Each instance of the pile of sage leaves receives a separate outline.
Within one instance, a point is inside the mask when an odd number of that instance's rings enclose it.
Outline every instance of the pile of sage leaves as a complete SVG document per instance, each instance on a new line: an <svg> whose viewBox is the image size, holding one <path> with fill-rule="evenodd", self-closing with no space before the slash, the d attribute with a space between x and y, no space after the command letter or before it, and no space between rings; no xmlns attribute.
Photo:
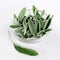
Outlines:
<svg viewBox="0 0 60 60"><path fill-rule="evenodd" d="M40 12L39 11L33 4L32 9L33 15L31 15L31 14L27 16L25 15L27 10L26 9L25 7L22 9L18 16L17 17L15 13L14 16L14 21L13 25L10 25L11 28L15 29L15 31L17 35L18 36L22 38L30 38L34 37L35 38L39 38L46 34L48 31L52 31L51 30L49 27L51 23L53 16L52 14L52 17L49 13L44 19L45 11L46 10L44 10ZM35 51L30 49L23 48L19 46L18 47L15 43L14 46L16 50L25 54L32 55L37 55L39 54Z"/></svg>

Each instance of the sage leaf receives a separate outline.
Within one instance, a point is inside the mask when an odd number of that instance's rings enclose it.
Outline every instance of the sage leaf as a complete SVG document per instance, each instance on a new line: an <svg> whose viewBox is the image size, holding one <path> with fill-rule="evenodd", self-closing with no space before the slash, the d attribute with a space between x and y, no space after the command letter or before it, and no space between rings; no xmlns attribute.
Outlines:
<svg viewBox="0 0 60 60"><path fill-rule="evenodd" d="M32 11L33 9L33 13L35 16L36 12L36 8L33 4Z"/></svg>
<svg viewBox="0 0 60 60"><path fill-rule="evenodd" d="M35 35L36 31L35 33L35 27L32 21L30 20L29 19L28 24L31 34Z"/></svg>
<svg viewBox="0 0 60 60"><path fill-rule="evenodd" d="M48 32L52 30L53 29L46 29L45 32Z"/></svg>
<svg viewBox="0 0 60 60"><path fill-rule="evenodd" d="M50 13L46 18L47 21L50 17Z"/></svg>
<svg viewBox="0 0 60 60"><path fill-rule="evenodd" d="M24 37L24 33L21 29L17 29L16 32L17 35L22 37L23 39Z"/></svg>
<svg viewBox="0 0 60 60"><path fill-rule="evenodd" d="M15 44L14 43L14 48L19 52L27 55L34 56L35 56L39 54L34 50L22 47Z"/></svg>
<svg viewBox="0 0 60 60"><path fill-rule="evenodd" d="M39 22L39 31L43 29L43 21L41 19L37 22Z"/></svg>
<svg viewBox="0 0 60 60"><path fill-rule="evenodd" d="M27 32L28 38L34 37L33 36L30 32Z"/></svg>
<svg viewBox="0 0 60 60"><path fill-rule="evenodd" d="M23 17L24 17L26 12L26 8L23 8L19 14L18 16L18 20L21 21L22 21Z"/></svg>
<svg viewBox="0 0 60 60"><path fill-rule="evenodd" d="M33 10L33 14L36 15L40 16L40 15L36 7L33 5L32 10Z"/></svg>
<svg viewBox="0 0 60 60"><path fill-rule="evenodd" d="M13 24L19 26L21 24L16 20L18 19L14 19L13 22Z"/></svg>
<svg viewBox="0 0 60 60"><path fill-rule="evenodd" d="M42 30L38 32L37 35L38 36L42 36L44 34L42 33L46 31L44 30Z"/></svg>
<svg viewBox="0 0 60 60"><path fill-rule="evenodd" d="M44 9L41 13L41 17L42 16L45 14L45 10Z"/></svg>
<svg viewBox="0 0 60 60"><path fill-rule="evenodd" d="M14 19L17 19L17 17L15 13L14 15Z"/></svg>
<svg viewBox="0 0 60 60"><path fill-rule="evenodd" d="M38 23L36 19L35 21L35 35L37 32L37 27Z"/></svg>
<svg viewBox="0 0 60 60"><path fill-rule="evenodd" d="M27 26L26 19L23 20L23 21L24 33L25 35L27 28Z"/></svg>
<svg viewBox="0 0 60 60"><path fill-rule="evenodd" d="M18 28L20 26L14 25L10 25L11 28Z"/></svg>
<svg viewBox="0 0 60 60"><path fill-rule="evenodd" d="M54 16L50 17L47 21L46 19L45 27L43 28L47 29L51 23L51 21L53 17Z"/></svg>

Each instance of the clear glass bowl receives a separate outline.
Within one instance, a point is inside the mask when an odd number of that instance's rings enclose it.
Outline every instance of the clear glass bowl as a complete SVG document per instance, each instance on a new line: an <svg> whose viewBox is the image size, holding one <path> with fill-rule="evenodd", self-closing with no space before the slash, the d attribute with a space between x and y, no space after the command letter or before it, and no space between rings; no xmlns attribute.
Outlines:
<svg viewBox="0 0 60 60"><path fill-rule="evenodd" d="M34 44L42 41L45 40L47 34L39 38L24 38L18 37L15 33L13 29L9 28L8 33L11 40L13 42L17 43L18 42L20 44L19 42L21 42L29 44Z"/></svg>

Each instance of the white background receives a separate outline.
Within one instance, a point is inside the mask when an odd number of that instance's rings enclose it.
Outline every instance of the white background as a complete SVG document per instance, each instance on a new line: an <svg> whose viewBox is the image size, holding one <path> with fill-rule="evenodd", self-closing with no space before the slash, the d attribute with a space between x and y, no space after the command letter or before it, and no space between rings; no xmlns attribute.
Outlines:
<svg viewBox="0 0 60 60"><path fill-rule="evenodd" d="M0 0L0 60L60 60L60 0ZM8 28L10 24L13 19L13 14L15 14L13 13L18 14L23 7L27 7L25 8L29 9L33 6L31 5L35 5L38 9L43 10L44 9L45 10L47 14L51 14L55 16L54 17L51 25L53 30L49 33L45 39L43 39L42 43L38 43L33 45L33 47L31 44L31 48L32 48L36 49L39 53L39 55L37 56L30 56L24 55L20 53L17 52L14 48L11 41L10 40L8 34Z"/></svg>

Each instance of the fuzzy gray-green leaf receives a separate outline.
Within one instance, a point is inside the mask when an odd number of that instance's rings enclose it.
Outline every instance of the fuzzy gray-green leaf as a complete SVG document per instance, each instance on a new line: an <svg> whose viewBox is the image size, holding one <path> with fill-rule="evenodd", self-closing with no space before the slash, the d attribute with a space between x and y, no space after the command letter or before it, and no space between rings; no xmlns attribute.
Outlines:
<svg viewBox="0 0 60 60"><path fill-rule="evenodd" d="M48 32L52 30L53 29L46 29L45 32Z"/></svg>
<svg viewBox="0 0 60 60"><path fill-rule="evenodd" d="M33 13L35 16L36 12L36 8L33 4L32 11L33 9Z"/></svg>
<svg viewBox="0 0 60 60"><path fill-rule="evenodd" d="M17 29L16 32L17 35L22 37L23 39L24 37L24 33L21 29Z"/></svg>
<svg viewBox="0 0 60 60"><path fill-rule="evenodd" d="M38 23L36 19L35 21L35 33L37 33L37 27Z"/></svg>
<svg viewBox="0 0 60 60"><path fill-rule="evenodd" d="M50 13L46 18L47 21L50 17Z"/></svg>
<svg viewBox="0 0 60 60"><path fill-rule="evenodd" d="M11 28L18 28L20 26L14 25L10 25Z"/></svg>
<svg viewBox="0 0 60 60"><path fill-rule="evenodd" d="M24 17L26 12L26 8L23 8L19 14L18 16L18 20L21 21L22 21L23 17Z"/></svg>
<svg viewBox="0 0 60 60"><path fill-rule="evenodd" d="M39 37L40 37L44 34L42 33L46 30L42 30L38 32L37 35Z"/></svg>
<svg viewBox="0 0 60 60"><path fill-rule="evenodd" d="M39 32L42 28L43 30L43 21L41 19L37 22L39 22Z"/></svg>
<svg viewBox="0 0 60 60"><path fill-rule="evenodd" d="M45 14L45 10L44 9L41 13L41 17L42 16Z"/></svg>
<svg viewBox="0 0 60 60"><path fill-rule="evenodd" d="M28 24L31 34L35 35L36 31L35 33L35 26L31 20L30 21L29 19Z"/></svg>
<svg viewBox="0 0 60 60"><path fill-rule="evenodd" d="M34 56L35 56L39 54L34 50L22 47L15 44L14 43L14 48L19 52L27 55Z"/></svg>
<svg viewBox="0 0 60 60"><path fill-rule="evenodd" d="M23 21L24 33L25 35L27 27L26 19L23 20Z"/></svg>
<svg viewBox="0 0 60 60"><path fill-rule="evenodd" d="M15 13L14 15L14 19L17 19L17 17Z"/></svg>
<svg viewBox="0 0 60 60"><path fill-rule="evenodd" d="M33 5L32 10L33 10L33 14L36 16L40 16L40 15L36 7Z"/></svg>
<svg viewBox="0 0 60 60"><path fill-rule="evenodd" d="M47 29L51 23L51 21L53 17L54 16L50 17L47 21L46 19L45 27L43 28Z"/></svg>

